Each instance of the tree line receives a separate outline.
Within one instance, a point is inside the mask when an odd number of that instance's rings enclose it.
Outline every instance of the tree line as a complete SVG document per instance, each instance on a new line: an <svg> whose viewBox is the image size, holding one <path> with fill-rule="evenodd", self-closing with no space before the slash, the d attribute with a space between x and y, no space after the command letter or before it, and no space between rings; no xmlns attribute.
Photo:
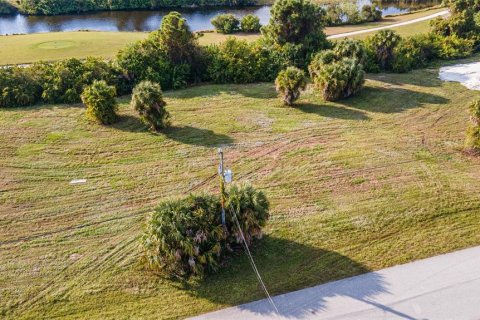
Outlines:
<svg viewBox="0 0 480 320"><path fill-rule="evenodd" d="M68 13L78 13L91 11L116 10L127 10L140 9L149 10L162 8L183 7L196 7L219 6L238 6L255 5L257 0L84 0L80 1L64 0L19 0L19 8L21 12L34 15L56 15Z"/></svg>

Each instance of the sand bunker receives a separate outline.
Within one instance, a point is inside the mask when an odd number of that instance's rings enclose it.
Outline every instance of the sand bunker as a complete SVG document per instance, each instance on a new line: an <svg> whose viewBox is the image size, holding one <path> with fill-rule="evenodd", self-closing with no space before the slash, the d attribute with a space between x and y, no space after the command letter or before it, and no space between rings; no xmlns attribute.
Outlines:
<svg viewBox="0 0 480 320"><path fill-rule="evenodd" d="M455 65L441 68L439 74L440 80L446 81L459 82L466 87L472 90L480 90L480 62L475 62L477 63L461 64Z"/></svg>

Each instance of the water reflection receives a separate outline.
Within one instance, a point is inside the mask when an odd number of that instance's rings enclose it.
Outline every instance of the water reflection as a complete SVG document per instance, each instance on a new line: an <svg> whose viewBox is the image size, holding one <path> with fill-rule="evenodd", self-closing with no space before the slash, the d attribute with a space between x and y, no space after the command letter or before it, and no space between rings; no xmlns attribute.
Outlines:
<svg viewBox="0 0 480 320"><path fill-rule="evenodd" d="M160 25L162 19L170 10L142 11L122 11L53 16L25 16L20 14L12 16L0 16L0 35L8 34L53 32L66 31L88 30L107 31L151 31L157 29ZM259 16L262 24L267 24L270 16L270 6L260 6L262 7L232 8L184 9L178 9L187 20L190 26L193 31L212 29L210 21L214 16L223 13L232 13L239 17L251 13ZM415 8L423 7L437 4L441 1L435 0L396 0L390 1L375 0L381 7L384 15L405 12ZM370 4L372 0L357 0L357 5L360 7L366 4Z"/></svg>

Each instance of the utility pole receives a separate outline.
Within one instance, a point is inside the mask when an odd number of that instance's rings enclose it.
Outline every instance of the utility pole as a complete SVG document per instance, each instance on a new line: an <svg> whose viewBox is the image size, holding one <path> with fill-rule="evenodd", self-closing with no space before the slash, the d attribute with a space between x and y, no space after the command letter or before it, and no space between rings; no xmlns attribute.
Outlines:
<svg viewBox="0 0 480 320"><path fill-rule="evenodd" d="M225 183L230 183L232 180L232 173L230 169L225 170L224 165L224 156L222 148L218 148L218 152L220 160L220 164L218 170L218 172L220 177L220 181L221 203L221 217L222 225L224 226L226 225L225 208Z"/></svg>

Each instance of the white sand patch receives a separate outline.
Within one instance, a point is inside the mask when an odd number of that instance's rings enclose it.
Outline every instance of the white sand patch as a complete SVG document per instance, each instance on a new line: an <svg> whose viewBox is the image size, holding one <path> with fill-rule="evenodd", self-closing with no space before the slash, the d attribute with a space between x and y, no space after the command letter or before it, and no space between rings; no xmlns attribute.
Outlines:
<svg viewBox="0 0 480 320"><path fill-rule="evenodd" d="M472 90L480 90L480 62L475 62L477 63L461 64L455 65L441 68L439 74L440 80L446 81L459 82L466 87Z"/></svg>

